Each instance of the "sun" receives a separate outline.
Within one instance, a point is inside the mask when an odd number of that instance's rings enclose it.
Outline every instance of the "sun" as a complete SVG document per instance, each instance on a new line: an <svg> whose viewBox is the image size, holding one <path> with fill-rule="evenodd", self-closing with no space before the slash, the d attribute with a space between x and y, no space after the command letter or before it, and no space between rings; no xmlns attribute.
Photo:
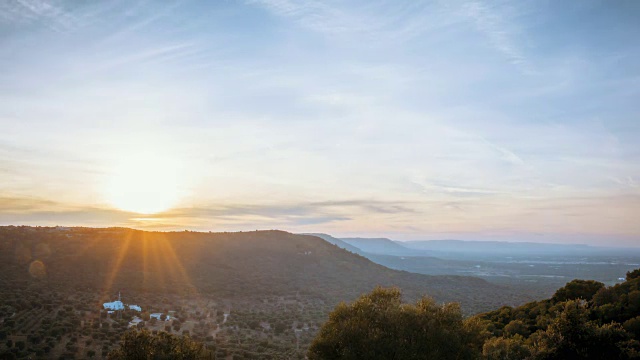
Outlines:
<svg viewBox="0 0 640 360"><path fill-rule="evenodd" d="M181 185L179 168L173 165L168 159L157 154L143 153L131 155L123 159L112 169L108 179L105 193L107 201L113 206L121 210L143 214L153 214L165 211L175 206L181 198Z"/></svg>

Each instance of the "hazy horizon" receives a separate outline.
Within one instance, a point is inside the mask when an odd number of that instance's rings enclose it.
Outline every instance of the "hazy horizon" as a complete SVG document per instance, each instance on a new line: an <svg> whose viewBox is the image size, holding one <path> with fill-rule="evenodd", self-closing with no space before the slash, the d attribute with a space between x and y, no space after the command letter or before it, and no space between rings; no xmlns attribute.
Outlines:
<svg viewBox="0 0 640 360"><path fill-rule="evenodd" d="M58 0L21 0L0 3L0 225L120 226L156 230L241 231L270 228L296 232L322 232L337 236L385 237L397 240L451 239L575 243L605 246L640 246L640 105L640 47L636 46L640 33L640 2L540 2L490 3L482 1L340 1L284 0L135 2L80 3Z"/></svg>
<svg viewBox="0 0 640 360"><path fill-rule="evenodd" d="M566 245L587 246L595 248L621 248L636 249L640 250L640 244L633 243L628 245L617 243L609 243L612 239L601 238L587 239L583 236L578 236L574 238L544 238L545 234L534 234L537 238L528 239L508 238L503 238L492 236L484 238L471 235L457 234L458 237L443 238L431 235L420 238L398 238L390 236L381 236L378 234L367 235L362 233L346 233L330 234L321 231L297 232L285 229L273 228L243 229L228 229L224 230L208 229L196 229L198 230L184 228L166 229L156 229L150 228L108 225L106 226L95 226L64 224L49 225L33 224L35 225L23 224L0 224L0 227L4 226L29 227L40 227L59 228L63 230L76 228L101 229L121 228L139 231L159 232L168 233L176 232L178 233L186 231L206 234L207 233L244 233L257 231L261 232L276 231L281 231L293 234L308 235L327 235L339 239L383 239L401 243L410 242L433 241L490 242L516 244L551 245Z"/></svg>

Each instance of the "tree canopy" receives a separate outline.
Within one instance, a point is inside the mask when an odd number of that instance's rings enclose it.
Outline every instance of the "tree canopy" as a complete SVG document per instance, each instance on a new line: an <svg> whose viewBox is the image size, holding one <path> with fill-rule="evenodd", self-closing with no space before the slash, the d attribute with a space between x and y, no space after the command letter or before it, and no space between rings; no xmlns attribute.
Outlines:
<svg viewBox="0 0 640 360"><path fill-rule="evenodd" d="M432 299L424 297L414 305L402 304L400 291L396 288L377 288L372 292L362 296L352 304L342 303L336 307L310 347L308 355L310 359L433 359L474 359L478 357L484 340L481 323L474 319L464 319L458 304L437 305Z"/></svg>
<svg viewBox="0 0 640 360"><path fill-rule="evenodd" d="M553 297L553 301L563 301L580 299L587 300L591 300L596 293L601 289L605 287L603 283L591 280L573 280L565 285L565 286L557 290Z"/></svg>
<svg viewBox="0 0 640 360"><path fill-rule="evenodd" d="M336 307L318 333L308 352L308 357L313 360L328 359L475 359L500 360L640 359L640 277L635 276L637 270L629 273L625 282L608 287L596 281L573 280L557 291L551 299L533 302L514 308L506 306L494 311L464 319L458 303L439 305L429 298L423 298L414 305L402 303L400 290L377 288L350 304L342 303Z"/></svg>
<svg viewBox="0 0 640 360"><path fill-rule="evenodd" d="M194 360L199 359L203 351L203 345L194 341L187 336L176 336L165 332L161 332L154 334L146 330L130 330L123 335L119 348L109 353L108 360Z"/></svg>

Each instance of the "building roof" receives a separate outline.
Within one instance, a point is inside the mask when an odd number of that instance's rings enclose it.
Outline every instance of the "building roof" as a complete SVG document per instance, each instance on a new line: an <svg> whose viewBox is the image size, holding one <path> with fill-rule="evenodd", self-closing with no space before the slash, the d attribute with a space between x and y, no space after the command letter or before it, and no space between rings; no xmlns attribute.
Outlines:
<svg viewBox="0 0 640 360"><path fill-rule="evenodd" d="M103 306L105 309L112 310L124 310L124 306L122 302L118 300L117 301L104 303Z"/></svg>

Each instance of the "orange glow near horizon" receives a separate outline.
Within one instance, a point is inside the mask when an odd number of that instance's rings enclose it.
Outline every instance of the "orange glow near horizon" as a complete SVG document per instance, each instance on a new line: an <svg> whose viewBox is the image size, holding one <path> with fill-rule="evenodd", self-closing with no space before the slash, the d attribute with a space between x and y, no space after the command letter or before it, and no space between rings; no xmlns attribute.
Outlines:
<svg viewBox="0 0 640 360"><path fill-rule="evenodd" d="M132 238L133 232L128 232L119 250L116 258L114 264L107 275L104 288L106 291L102 296L100 300L100 304L101 303L108 299L112 289L113 284L120 270L123 261L126 256Z"/></svg>
<svg viewBox="0 0 640 360"><path fill-rule="evenodd" d="M115 286L123 270L123 266L127 257L139 258L142 262L142 290L147 291L149 286L162 288L179 284L190 295L192 300L201 302L200 294L175 251L167 234L129 231L121 241L118 251L114 255L113 263L105 279L101 303L111 299L112 295L119 291Z"/></svg>

